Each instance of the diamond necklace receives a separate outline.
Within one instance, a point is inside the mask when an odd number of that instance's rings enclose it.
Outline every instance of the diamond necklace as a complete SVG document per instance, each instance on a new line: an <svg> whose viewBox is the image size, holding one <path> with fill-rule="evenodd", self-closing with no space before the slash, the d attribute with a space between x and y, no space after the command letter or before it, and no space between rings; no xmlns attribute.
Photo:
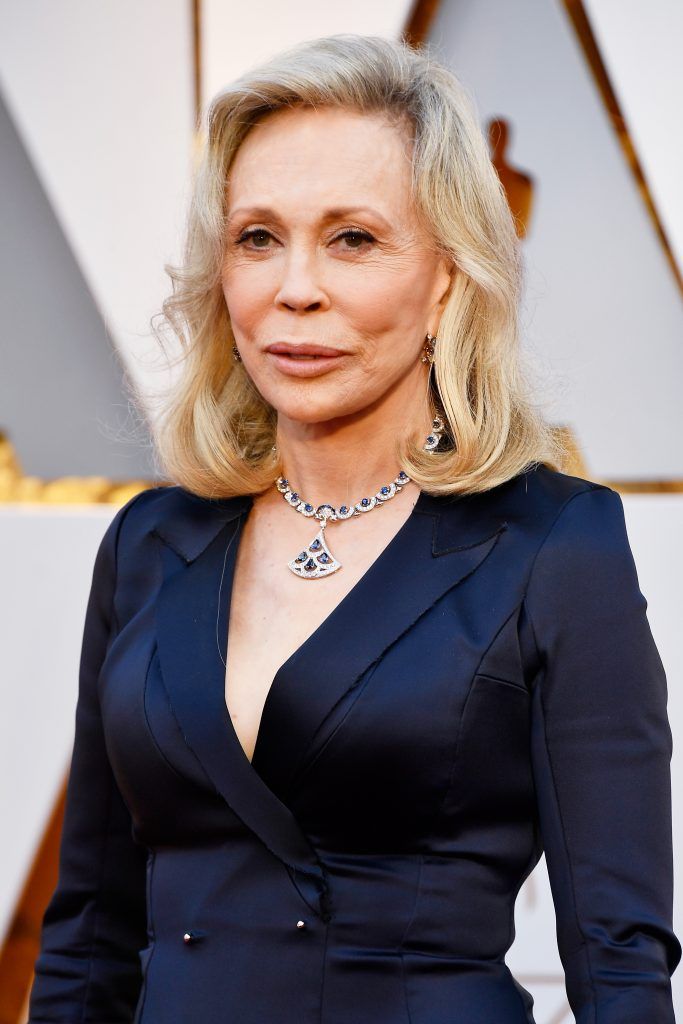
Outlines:
<svg viewBox="0 0 683 1024"><path fill-rule="evenodd" d="M382 486L374 496L363 498L353 505L341 505L338 509L327 503L315 507L301 498L299 494L291 489L288 480L281 476L276 479L275 485L289 505L304 516L317 519L321 525L314 538L307 547L288 563L288 568L299 577L306 579L319 579L330 575L342 567L341 563L335 558L325 540L324 533L328 523L353 518L382 505L400 491L411 479L402 469L390 484ZM442 420L437 415L432 422L432 432L427 436L423 449L429 451L437 449L443 428Z"/></svg>

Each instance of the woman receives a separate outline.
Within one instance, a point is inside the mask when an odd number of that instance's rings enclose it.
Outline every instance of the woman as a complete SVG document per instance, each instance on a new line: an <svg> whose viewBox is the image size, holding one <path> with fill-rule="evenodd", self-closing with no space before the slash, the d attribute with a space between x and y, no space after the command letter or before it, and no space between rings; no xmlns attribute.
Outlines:
<svg viewBox="0 0 683 1024"><path fill-rule="evenodd" d="M670 976L682 952L672 928L670 755L665 676L647 621L617 492L560 471L560 449L524 387L516 344L521 264L512 219L469 99L451 73L406 46L373 37L337 36L309 42L245 76L215 99L190 213L186 258L164 311L183 341L185 364L158 430L158 451L173 485L142 492L117 513L98 551L84 633L79 698L58 884L46 913L30 1008L31 1023L77 1021L201 1024L530 1024L533 999L506 967L516 893L545 850L569 999L580 1024L673 1023Z"/></svg>

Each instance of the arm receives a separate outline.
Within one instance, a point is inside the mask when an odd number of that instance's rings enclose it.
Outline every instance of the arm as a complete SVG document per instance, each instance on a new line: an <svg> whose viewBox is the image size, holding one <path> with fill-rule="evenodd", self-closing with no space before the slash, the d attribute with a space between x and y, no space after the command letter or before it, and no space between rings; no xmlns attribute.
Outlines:
<svg viewBox="0 0 683 1024"><path fill-rule="evenodd" d="M646 618L647 601L641 595L619 494L604 486L571 497L560 513L535 559L524 606L535 638L539 665L532 696L532 757L540 828L555 906L558 944L570 1004L578 1024L674 1024L670 978L681 957L681 945L672 930L673 876L670 771L672 740L667 714L667 679Z"/></svg>
<svg viewBox="0 0 683 1024"><path fill-rule="evenodd" d="M131 1022L142 980L138 952L146 943L146 849L133 841L131 818L118 789L106 753L98 699L98 675L116 626L113 610L116 570L116 549L120 523L137 496L119 510L103 536L95 561L82 642L74 740L61 841L58 882L43 918L40 948L29 1005L29 1024L75 1024L85 1020L106 1024Z"/></svg>

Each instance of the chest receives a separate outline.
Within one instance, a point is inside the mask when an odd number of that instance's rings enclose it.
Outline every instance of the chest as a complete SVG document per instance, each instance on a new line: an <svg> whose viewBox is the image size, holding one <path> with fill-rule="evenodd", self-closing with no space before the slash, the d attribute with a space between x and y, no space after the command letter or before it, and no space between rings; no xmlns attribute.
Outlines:
<svg viewBox="0 0 683 1024"><path fill-rule="evenodd" d="M326 621L340 604L351 600L360 580L400 529L411 509L407 505L402 518L384 513L372 523L340 523L341 529L328 525L324 538L343 567L325 578L302 580L288 569L287 563L318 529L317 521L296 522L300 537L270 529L267 519L259 522L253 512L241 530L232 583L228 621L224 690L225 700L237 737L247 757L252 760L266 700L276 677L315 635L323 629Z"/></svg>
<svg viewBox="0 0 683 1024"><path fill-rule="evenodd" d="M343 538L359 539L350 522L327 541L344 568L324 581L302 581L286 569L298 544L245 543L247 516L229 522L199 556L183 566L175 549L153 537L155 563L136 560L134 578L122 563L123 592L119 595L120 629L109 650L99 682L108 752L118 781L141 827L161 829L166 819L158 794L172 794L174 807L187 795L180 821L197 823L197 786L206 794L223 793L240 820L268 833L271 843L292 832L292 814L304 831L335 845L363 842L365 848L403 848L438 818L451 835L455 819L441 814L448 793L453 814L464 817L473 806L480 818L488 807L524 804L529 701L520 656L517 617L529 553L507 528L469 519L439 533L437 516L419 507L374 559L356 559ZM303 521L305 538L311 540L311 523ZM238 721L243 706L252 722ZM161 555L161 574L150 571ZM138 611L125 615L127 601Z"/></svg>

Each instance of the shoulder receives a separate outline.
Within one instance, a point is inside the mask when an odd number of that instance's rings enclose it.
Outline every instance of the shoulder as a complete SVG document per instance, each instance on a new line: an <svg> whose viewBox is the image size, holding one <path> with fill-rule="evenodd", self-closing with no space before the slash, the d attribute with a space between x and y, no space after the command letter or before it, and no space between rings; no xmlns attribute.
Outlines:
<svg viewBox="0 0 683 1024"><path fill-rule="evenodd" d="M542 464L535 464L530 468L494 490L500 492L496 500L500 507L500 511L511 524L519 526L529 535L533 535L539 547L563 532L565 527L584 537L592 532L598 537L623 522L623 504L619 493L604 484L581 477L564 473Z"/></svg>
<svg viewBox="0 0 683 1024"><path fill-rule="evenodd" d="M570 560L588 572L592 562L606 564L611 557L628 562L630 554L620 494L605 484L561 472L538 462L526 470L493 488L453 501L439 498L446 513L449 535L467 538L476 533L487 535L497 528L505 532L504 551L514 550L515 563L532 571L535 564L546 566L550 577L558 567L562 572Z"/></svg>
<svg viewBox="0 0 683 1024"><path fill-rule="evenodd" d="M618 493L606 485L577 476L564 473L539 463L534 463L529 468L496 486L483 491L453 496L441 496L432 500L437 511L446 513L446 519L452 519L459 530L466 526L470 532L504 526L510 538L522 542L533 550L540 546L558 521L571 508L575 519L583 524L584 529L621 511L621 499Z"/></svg>
<svg viewBox="0 0 683 1024"><path fill-rule="evenodd" d="M630 586L636 578L634 561L626 526L624 508L620 494L609 486L555 471L541 466L529 479L532 504L536 506L540 517L531 567L531 580L536 586L543 584L557 588L571 585L592 586L608 579L615 588L621 583Z"/></svg>
<svg viewBox="0 0 683 1024"><path fill-rule="evenodd" d="M543 464L535 464L509 482L512 486L521 508L528 508L530 512L545 512L552 516L561 513L566 505L580 497L597 494L604 496L610 494L618 498L618 494L607 485L578 476L565 473Z"/></svg>
<svg viewBox="0 0 683 1024"><path fill-rule="evenodd" d="M585 541L592 535L601 542L623 527L624 519L623 503L619 493L607 485L580 477L562 473L545 466L539 466L528 476L530 503L536 506L539 512L543 510L545 531L543 538L544 542L560 536L570 536L577 531Z"/></svg>
<svg viewBox="0 0 683 1024"><path fill-rule="evenodd" d="M182 509L185 504L197 498L177 485L166 485L162 484L144 489L127 501L117 512L114 521L118 521L120 529L129 530L144 527L175 513L178 509Z"/></svg>
<svg viewBox="0 0 683 1024"><path fill-rule="evenodd" d="M177 498L168 493L172 491L181 491L179 487L170 487L159 485L141 491L129 499L118 508L107 528L103 541L116 551L124 538L131 532L135 532L150 526L165 509Z"/></svg>
<svg viewBox="0 0 683 1024"><path fill-rule="evenodd" d="M566 656L580 650L597 654L603 660L618 648L625 651L634 644L651 644L645 617L647 601L640 588L638 572L626 526L623 502L619 493L608 486L587 481L570 486L559 480L548 480L551 489L558 488L562 496L534 543L525 583L524 605L533 627L537 647Z"/></svg>
<svg viewBox="0 0 683 1024"><path fill-rule="evenodd" d="M251 500L250 496L244 495L227 498L208 499L192 493L177 485L159 485L140 492L119 509L110 527L117 534L117 547L120 558L140 552L142 547L149 544L150 539L163 541L185 560L190 561L200 553L226 523L241 513Z"/></svg>

